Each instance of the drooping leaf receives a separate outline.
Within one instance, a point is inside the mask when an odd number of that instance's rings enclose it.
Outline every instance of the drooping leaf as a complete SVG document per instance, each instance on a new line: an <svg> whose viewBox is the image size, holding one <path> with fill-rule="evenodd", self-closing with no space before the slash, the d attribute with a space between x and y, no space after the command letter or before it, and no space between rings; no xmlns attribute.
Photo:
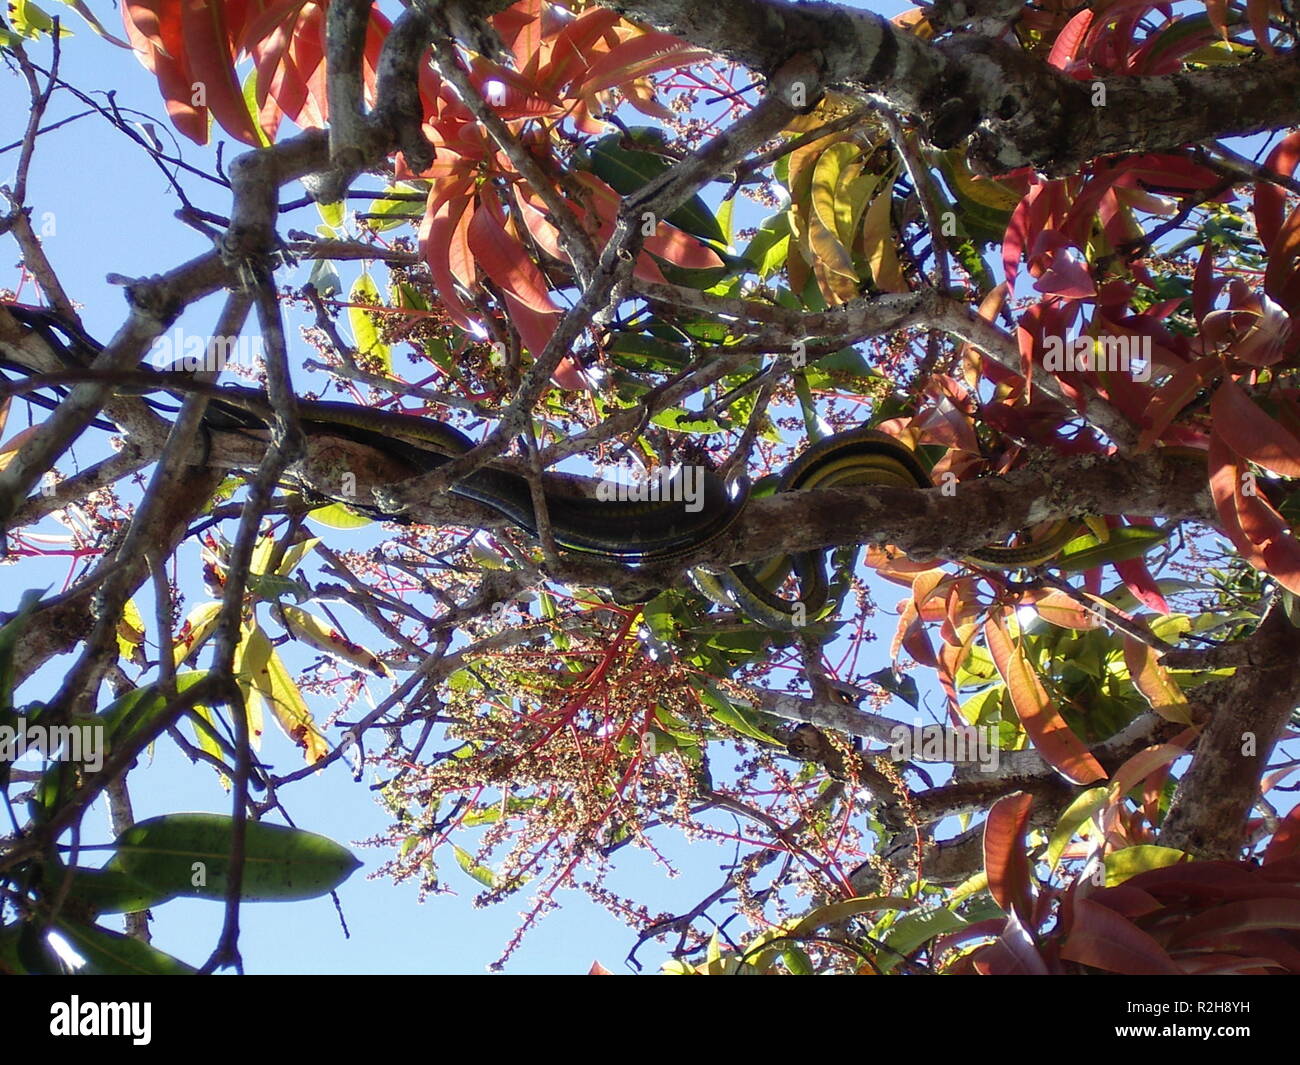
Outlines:
<svg viewBox="0 0 1300 1065"><path fill-rule="evenodd" d="M155 890L178 896L224 900L228 882L233 820L228 814L180 813L160 816L137 823L120 835L116 842L117 851L109 866ZM246 822L241 898L245 901L287 901L318 897L340 886L361 864L347 849L324 836L279 824Z"/></svg>

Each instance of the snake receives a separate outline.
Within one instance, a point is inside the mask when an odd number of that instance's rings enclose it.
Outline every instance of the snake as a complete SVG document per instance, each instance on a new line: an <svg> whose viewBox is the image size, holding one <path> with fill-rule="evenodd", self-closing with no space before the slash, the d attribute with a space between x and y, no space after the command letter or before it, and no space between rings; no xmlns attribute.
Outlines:
<svg viewBox="0 0 1300 1065"><path fill-rule="evenodd" d="M687 505L672 481L653 499L605 499L576 495L553 475L543 474L543 492L550 529L557 547L622 563L645 565L669 561L694 553L728 533L744 512L750 493L743 479L736 490L713 471L703 470L696 505ZM736 564L717 575L696 567L692 572L693 583L710 599L736 609L761 626L788 631L826 614L829 596L824 550L791 552L756 563ZM916 452L901 440L868 426L828 435L802 452L777 478L776 493L833 487L884 485L922 489L934 487L929 472ZM435 471L472 449L475 441L453 426L440 420L340 402L299 400L296 407L304 433L334 435L373 447L423 473ZM531 485L520 473L483 465L449 486L452 493L487 506L536 540L540 534ZM1050 524L1031 541L1017 546L989 545L964 556L963 561L989 568L1030 568L1048 563L1083 528L1077 520L1064 519ZM103 346L51 311L7 303L6 308L73 366L85 367ZM213 430L267 429L274 411L263 392L224 385L210 399L204 425ZM799 599L786 599L778 591L792 571L799 579Z"/></svg>

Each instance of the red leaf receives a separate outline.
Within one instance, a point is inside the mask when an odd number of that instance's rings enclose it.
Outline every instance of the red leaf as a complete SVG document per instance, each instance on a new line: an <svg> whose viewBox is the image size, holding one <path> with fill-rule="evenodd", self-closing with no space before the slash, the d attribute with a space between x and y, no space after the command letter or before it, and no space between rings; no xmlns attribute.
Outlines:
<svg viewBox="0 0 1300 1065"><path fill-rule="evenodd" d="M538 78L540 86L558 93L576 79L585 77L591 61L588 54L599 39L621 20L617 13L602 7L590 8L564 28L557 37L553 47L551 63L539 71Z"/></svg>
<svg viewBox="0 0 1300 1065"><path fill-rule="evenodd" d="M1115 568L1123 579L1126 586L1142 604L1151 610L1162 615L1168 615L1170 611L1168 604L1160 591L1154 578L1143 559L1136 558L1113 563Z"/></svg>
<svg viewBox="0 0 1300 1065"><path fill-rule="evenodd" d="M591 65L577 95L585 95L618 85L653 72L687 66L711 58L713 54L704 49L693 48L685 41L666 33L651 31L622 43Z"/></svg>
<svg viewBox="0 0 1300 1065"><path fill-rule="evenodd" d="M1192 292L1194 317L1199 324L1213 308L1218 286L1213 285L1213 255L1214 245L1212 241L1207 240L1194 275Z"/></svg>
<svg viewBox="0 0 1300 1065"><path fill-rule="evenodd" d="M1264 278L1264 290L1294 318L1300 318L1300 217L1300 207L1291 212L1268 247L1268 255Z"/></svg>
<svg viewBox="0 0 1300 1065"><path fill-rule="evenodd" d="M1008 918L1005 929L997 941L975 952L972 957L973 963L978 972L988 975L1049 975L1049 968L1028 932L1013 913Z"/></svg>
<svg viewBox="0 0 1300 1065"><path fill-rule="evenodd" d="M1143 449L1148 448L1164 435L1165 431L1179 413L1218 373L1221 367L1221 361L1215 356L1204 356L1176 371L1169 379L1157 389L1148 404L1145 414L1146 427L1140 435L1139 447Z"/></svg>
<svg viewBox="0 0 1300 1065"><path fill-rule="evenodd" d="M180 0L136 0L123 8L124 27L140 62L155 75L170 119L178 131L200 145L208 143L208 109L191 103L194 78L187 63L182 33Z"/></svg>
<svg viewBox="0 0 1300 1065"><path fill-rule="evenodd" d="M1266 54L1273 55L1276 51L1270 40L1269 29L1269 19L1273 9L1276 5L1276 0L1246 0L1247 17L1257 44Z"/></svg>
<svg viewBox="0 0 1300 1065"><path fill-rule="evenodd" d="M1262 245L1267 248L1273 244L1282 226L1286 192L1282 187L1271 182L1257 182L1254 191L1254 212L1257 231ZM1295 131L1283 138L1271 151L1264 164L1265 168L1283 176L1292 176L1300 162L1300 131Z"/></svg>
<svg viewBox="0 0 1300 1065"><path fill-rule="evenodd" d="M556 308L551 300L545 280L521 243L507 232L492 207L491 199L480 189L480 204L469 224L467 234L468 246L477 263L489 277L507 293L512 295L523 305L543 314L555 313Z"/></svg>
<svg viewBox="0 0 1300 1065"><path fill-rule="evenodd" d="M219 0L182 0L181 21L187 62L194 78L191 94L201 85L209 109L214 117L230 135L256 148L260 142L234 70L234 56L230 41L242 37L243 27L227 27L225 10Z"/></svg>
<svg viewBox="0 0 1300 1065"><path fill-rule="evenodd" d="M1078 55L1080 48L1094 17L1094 13L1086 7L1068 21L1058 34L1046 59L1047 65L1064 70Z"/></svg>
<svg viewBox="0 0 1300 1065"><path fill-rule="evenodd" d="M1062 959L1118 973L1130 975L1180 975L1181 971L1155 939L1112 910L1086 898L1076 898L1074 902L1074 922L1070 933L1061 947Z"/></svg>
<svg viewBox="0 0 1300 1065"><path fill-rule="evenodd" d="M457 293L455 285L456 277L453 271L453 244L463 244L464 232L471 196L467 194L447 196L432 212L426 211L419 230L419 246L429 266L440 301L454 322L463 329L470 329L473 319ZM469 188L472 178L464 178L464 187ZM431 200L438 190L436 185L430 194Z"/></svg>
<svg viewBox="0 0 1300 1065"><path fill-rule="evenodd" d="M1300 546L1286 530L1286 523L1264 497L1258 494L1246 495L1243 489L1244 470L1235 454L1219 434L1216 428L1211 437L1209 453L1210 487L1224 532L1243 557L1255 567L1267 573L1290 591L1300 594Z"/></svg>
<svg viewBox="0 0 1300 1065"><path fill-rule="evenodd" d="M1300 929L1300 900L1289 898L1258 898L1231 901L1195 916L1181 926L1171 939L1170 946L1219 946L1215 937L1229 933L1289 929Z"/></svg>
<svg viewBox="0 0 1300 1065"><path fill-rule="evenodd" d="M983 843L985 868L991 895L1005 912L1014 911L1027 920L1032 912L1033 897L1030 866L1025 851L1025 838L1033 797L1029 793L1018 792L999 799L991 808L986 818Z"/></svg>
<svg viewBox="0 0 1300 1065"><path fill-rule="evenodd" d="M1215 392L1211 402L1211 415L1215 430L1237 454L1283 477L1300 479L1300 440L1256 405L1232 379L1225 379Z"/></svg>
<svg viewBox="0 0 1300 1065"><path fill-rule="evenodd" d="M1280 822L1263 856L1263 863L1267 865L1293 855L1300 854L1300 806L1294 806Z"/></svg>

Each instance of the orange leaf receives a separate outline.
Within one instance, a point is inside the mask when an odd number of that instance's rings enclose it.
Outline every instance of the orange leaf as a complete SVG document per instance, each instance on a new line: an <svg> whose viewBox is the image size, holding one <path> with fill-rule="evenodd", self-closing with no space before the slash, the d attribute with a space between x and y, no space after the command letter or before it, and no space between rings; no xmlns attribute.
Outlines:
<svg viewBox="0 0 1300 1065"><path fill-rule="evenodd" d="M651 31L622 43L591 65L579 92L585 95L616 86L657 71L687 66L713 58L711 53L704 49L693 48L685 42L667 33Z"/></svg>
<svg viewBox="0 0 1300 1065"><path fill-rule="evenodd" d="M463 243L463 234L471 199L468 194L448 196L432 213L426 212L419 230L419 246L428 264L440 301L454 322L463 329L470 329L473 319L456 291L455 283L457 279L453 267L453 244ZM431 200L437 192L437 186L430 194ZM465 188L471 183L466 178Z"/></svg>
<svg viewBox="0 0 1300 1065"><path fill-rule="evenodd" d="M468 248L489 278L523 305L541 314L554 313L557 309L551 300L545 280L521 243L507 232L491 205L489 194L480 189L480 205L471 218L467 231Z"/></svg>
<svg viewBox="0 0 1300 1065"><path fill-rule="evenodd" d="M1082 742L1066 724L1018 645L1012 641L1000 616L991 615L983 630L991 655L1005 683L1018 716L1035 748L1046 761L1074 783L1082 785L1106 778L1107 774Z"/></svg>
<svg viewBox="0 0 1300 1065"><path fill-rule="evenodd" d="M1044 620L1059 627L1077 631L1087 631L1097 628L1099 623L1096 616L1063 592L1055 591L1039 591L1026 595L1026 600Z"/></svg>
<svg viewBox="0 0 1300 1065"><path fill-rule="evenodd" d="M1191 724L1187 698L1159 661L1151 647L1126 634L1124 638L1124 657L1135 685L1146 699L1156 713L1168 720L1184 724Z"/></svg>
<svg viewBox="0 0 1300 1065"><path fill-rule="evenodd" d="M1029 793L1017 792L999 799L990 809L986 819L983 840L984 860L990 894L1005 912L1014 911L1027 921L1031 918L1033 902L1030 869L1025 846L1025 838L1033 797Z"/></svg>

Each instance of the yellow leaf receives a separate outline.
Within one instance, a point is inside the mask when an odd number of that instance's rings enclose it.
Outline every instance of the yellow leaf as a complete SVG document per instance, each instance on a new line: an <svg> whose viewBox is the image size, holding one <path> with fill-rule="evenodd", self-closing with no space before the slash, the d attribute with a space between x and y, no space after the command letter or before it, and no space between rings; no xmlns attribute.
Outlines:
<svg viewBox="0 0 1300 1065"><path fill-rule="evenodd" d="M1159 662L1152 648L1130 636L1124 635L1124 657L1134 683L1156 713L1168 720L1183 724L1192 724L1187 698L1179 686Z"/></svg>

